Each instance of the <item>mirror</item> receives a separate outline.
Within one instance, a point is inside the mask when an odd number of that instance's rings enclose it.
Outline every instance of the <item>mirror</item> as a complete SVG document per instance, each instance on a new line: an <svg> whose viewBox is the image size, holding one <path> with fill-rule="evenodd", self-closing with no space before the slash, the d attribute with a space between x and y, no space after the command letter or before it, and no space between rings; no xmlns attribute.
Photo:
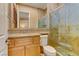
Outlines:
<svg viewBox="0 0 79 59"><path fill-rule="evenodd" d="M18 18L17 16L18 20L17 18L18 25L17 23L18 28L28 29L30 26L29 27L30 19L30 13L28 11L24 11L20 10L18 12Z"/></svg>
<svg viewBox="0 0 79 59"><path fill-rule="evenodd" d="M46 15L41 18L40 19L39 21L38 19L38 28L48 28L48 15Z"/></svg>

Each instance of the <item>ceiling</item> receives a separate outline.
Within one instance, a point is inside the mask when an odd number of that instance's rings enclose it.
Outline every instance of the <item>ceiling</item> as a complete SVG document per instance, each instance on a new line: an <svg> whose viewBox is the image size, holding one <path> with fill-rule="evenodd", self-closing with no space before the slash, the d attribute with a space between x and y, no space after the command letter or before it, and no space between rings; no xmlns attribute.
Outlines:
<svg viewBox="0 0 79 59"><path fill-rule="evenodd" d="M33 7L42 9L46 9L47 8L47 4L45 3L21 3L24 5L32 6Z"/></svg>

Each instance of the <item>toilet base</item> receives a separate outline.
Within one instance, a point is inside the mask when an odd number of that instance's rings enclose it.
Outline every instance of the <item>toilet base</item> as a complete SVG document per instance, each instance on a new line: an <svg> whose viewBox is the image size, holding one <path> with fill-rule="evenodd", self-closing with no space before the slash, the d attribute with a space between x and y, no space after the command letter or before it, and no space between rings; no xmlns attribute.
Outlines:
<svg viewBox="0 0 79 59"><path fill-rule="evenodd" d="M43 52L45 56L56 56L56 52L55 48L51 47L53 46L46 45L48 46L43 46Z"/></svg>

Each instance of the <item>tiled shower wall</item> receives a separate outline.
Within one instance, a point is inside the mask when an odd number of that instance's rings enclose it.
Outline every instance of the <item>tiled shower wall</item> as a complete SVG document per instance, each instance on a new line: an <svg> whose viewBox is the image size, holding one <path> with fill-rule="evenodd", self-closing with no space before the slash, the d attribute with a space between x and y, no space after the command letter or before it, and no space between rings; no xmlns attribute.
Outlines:
<svg viewBox="0 0 79 59"><path fill-rule="evenodd" d="M76 4L71 3L73 4L69 3L70 4L66 3L63 5L61 5L63 6L57 9L51 13L50 14L50 28L49 43L50 45L56 48L60 46L64 46L62 47L77 54L78 56L79 54L79 4L76 3Z"/></svg>

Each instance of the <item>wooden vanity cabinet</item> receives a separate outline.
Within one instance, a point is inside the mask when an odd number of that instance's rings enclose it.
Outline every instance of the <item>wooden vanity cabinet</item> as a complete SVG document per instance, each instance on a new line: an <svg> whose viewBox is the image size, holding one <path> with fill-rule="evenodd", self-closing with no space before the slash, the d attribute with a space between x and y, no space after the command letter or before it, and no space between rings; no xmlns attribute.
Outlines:
<svg viewBox="0 0 79 59"><path fill-rule="evenodd" d="M40 56L40 36L38 35L36 36L28 36L24 37L12 38L7 39L9 40L8 45L9 43L8 48L8 55L11 56Z"/></svg>

